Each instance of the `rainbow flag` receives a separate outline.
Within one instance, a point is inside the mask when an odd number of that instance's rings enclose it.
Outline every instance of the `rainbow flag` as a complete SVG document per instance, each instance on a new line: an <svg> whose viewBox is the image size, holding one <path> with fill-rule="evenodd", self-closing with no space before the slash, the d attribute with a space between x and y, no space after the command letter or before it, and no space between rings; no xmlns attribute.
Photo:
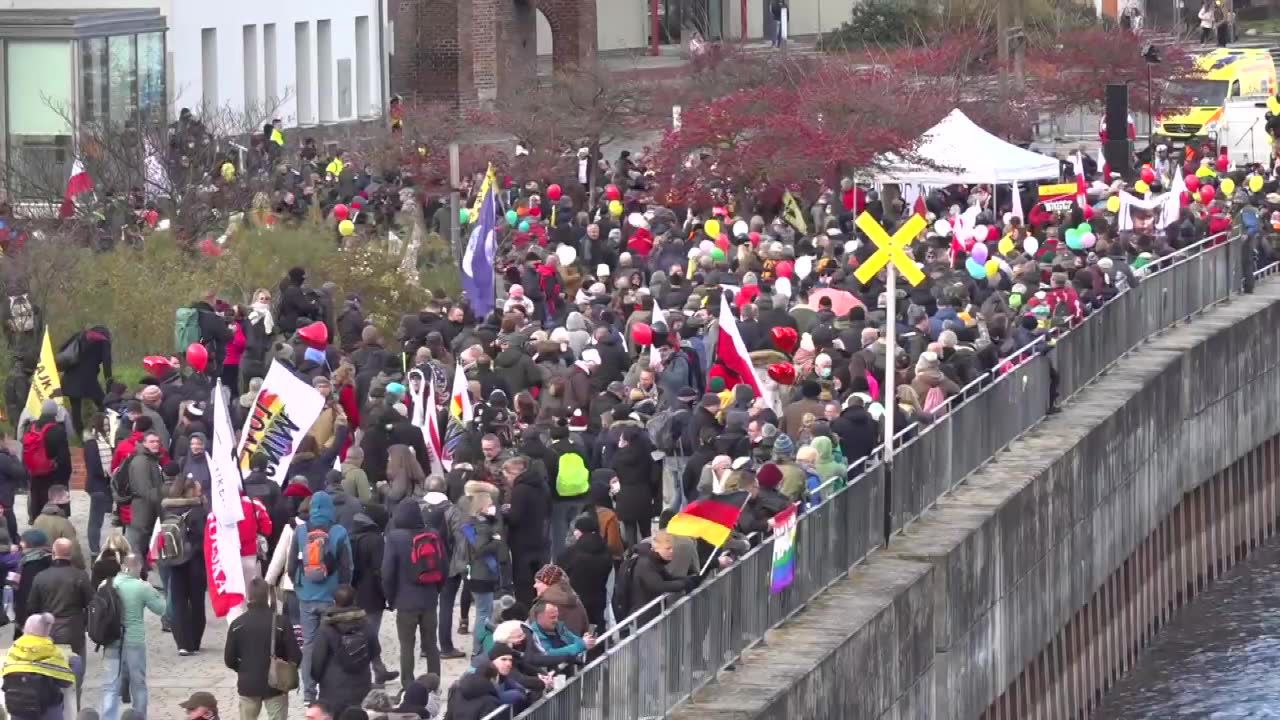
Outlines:
<svg viewBox="0 0 1280 720"><path fill-rule="evenodd" d="M673 517L667 527L667 531L675 535L699 538L718 548L722 546L729 538L749 497L748 493L744 491L726 494L714 495L694 501Z"/></svg>
<svg viewBox="0 0 1280 720"><path fill-rule="evenodd" d="M772 518L772 524L775 530L773 545L772 566L770 581L770 592L775 594L781 592L791 585L794 580L796 563L795 548L795 541L798 519L795 505L792 505Z"/></svg>

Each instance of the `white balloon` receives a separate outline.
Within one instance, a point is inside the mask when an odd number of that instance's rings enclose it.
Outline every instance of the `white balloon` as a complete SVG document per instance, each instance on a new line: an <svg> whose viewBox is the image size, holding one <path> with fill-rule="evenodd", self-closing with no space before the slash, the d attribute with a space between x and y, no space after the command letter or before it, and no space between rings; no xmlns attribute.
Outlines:
<svg viewBox="0 0 1280 720"><path fill-rule="evenodd" d="M791 298L792 289L790 279L785 277L779 277L775 283L775 292L788 298Z"/></svg>
<svg viewBox="0 0 1280 720"><path fill-rule="evenodd" d="M845 243L843 247L845 254L852 254L856 252L859 246L859 242L855 240L850 240Z"/></svg>
<svg viewBox="0 0 1280 720"><path fill-rule="evenodd" d="M1027 255L1033 255L1039 250L1039 244L1037 239L1033 236L1029 236L1024 240L1023 247Z"/></svg>
<svg viewBox="0 0 1280 720"><path fill-rule="evenodd" d="M708 253L708 254L714 250L716 246L711 240L703 240L699 245L699 249L704 253Z"/></svg>
<svg viewBox="0 0 1280 720"><path fill-rule="evenodd" d="M689 248L687 255L689 259L693 259L698 257L701 253L701 249L697 246Z"/></svg>
<svg viewBox="0 0 1280 720"><path fill-rule="evenodd" d="M988 234L987 227L984 225L980 224L973 227L971 235L975 240L982 241L986 239Z"/></svg>
<svg viewBox="0 0 1280 720"><path fill-rule="evenodd" d="M796 277L800 279L804 279L812 272L813 264L813 257L808 254L796 259L793 269Z"/></svg>
<svg viewBox="0 0 1280 720"><path fill-rule="evenodd" d="M631 227L640 228L647 228L648 224L643 215L638 212L633 212L628 216L627 221Z"/></svg>
<svg viewBox="0 0 1280 720"><path fill-rule="evenodd" d="M562 266L568 266L573 264L577 258L577 251L573 246L561 244L556 250L556 254Z"/></svg>
<svg viewBox="0 0 1280 720"><path fill-rule="evenodd" d="M734 238L735 237L741 237L749 234L749 226L745 221L741 220L735 222L732 228Z"/></svg>
<svg viewBox="0 0 1280 720"><path fill-rule="evenodd" d="M946 220L940 219L935 222L934 227L935 233L942 236L949 235L952 231L951 225Z"/></svg>

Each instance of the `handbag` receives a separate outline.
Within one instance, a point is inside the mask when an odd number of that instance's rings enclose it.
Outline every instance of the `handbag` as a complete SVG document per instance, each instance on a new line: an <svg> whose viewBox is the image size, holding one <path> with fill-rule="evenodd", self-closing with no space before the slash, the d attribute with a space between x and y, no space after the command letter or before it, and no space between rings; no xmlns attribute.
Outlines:
<svg viewBox="0 0 1280 720"><path fill-rule="evenodd" d="M295 663L277 657L275 650L276 644L277 629L276 624L278 616L275 610L274 597L271 606L272 618L267 683L270 688L282 692L287 693L299 688L299 674L298 667Z"/></svg>

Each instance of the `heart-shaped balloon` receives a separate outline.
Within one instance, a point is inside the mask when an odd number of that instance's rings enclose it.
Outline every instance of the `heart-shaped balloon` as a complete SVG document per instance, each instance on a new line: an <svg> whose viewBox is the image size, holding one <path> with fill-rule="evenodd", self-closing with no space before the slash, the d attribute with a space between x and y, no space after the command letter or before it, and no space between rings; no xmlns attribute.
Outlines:
<svg viewBox="0 0 1280 720"><path fill-rule="evenodd" d="M328 330L325 323L317 321L305 326L297 331L298 337L306 344L310 347L317 348L323 348L327 345L328 339Z"/></svg>
<svg viewBox="0 0 1280 720"><path fill-rule="evenodd" d="M768 376L777 383L784 385L793 385L796 378L796 371L794 365L788 362L780 362L772 364L768 367L767 372Z"/></svg>
<svg viewBox="0 0 1280 720"><path fill-rule="evenodd" d="M799 338L797 331L793 328L786 326L776 326L769 331L775 348L789 355L793 353L798 346Z"/></svg>

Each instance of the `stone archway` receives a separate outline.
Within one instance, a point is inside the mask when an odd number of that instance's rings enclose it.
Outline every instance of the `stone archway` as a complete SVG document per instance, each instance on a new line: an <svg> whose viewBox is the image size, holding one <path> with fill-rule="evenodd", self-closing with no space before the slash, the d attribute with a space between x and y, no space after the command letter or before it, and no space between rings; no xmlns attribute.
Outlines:
<svg viewBox="0 0 1280 720"><path fill-rule="evenodd" d="M537 80L536 12L542 12L553 32L553 67L562 69L593 61L596 51L597 24L595 0L396 0L391 7L395 30L391 68L391 91L414 99L446 102L462 107L484 105L515 92Z"/></svg>

